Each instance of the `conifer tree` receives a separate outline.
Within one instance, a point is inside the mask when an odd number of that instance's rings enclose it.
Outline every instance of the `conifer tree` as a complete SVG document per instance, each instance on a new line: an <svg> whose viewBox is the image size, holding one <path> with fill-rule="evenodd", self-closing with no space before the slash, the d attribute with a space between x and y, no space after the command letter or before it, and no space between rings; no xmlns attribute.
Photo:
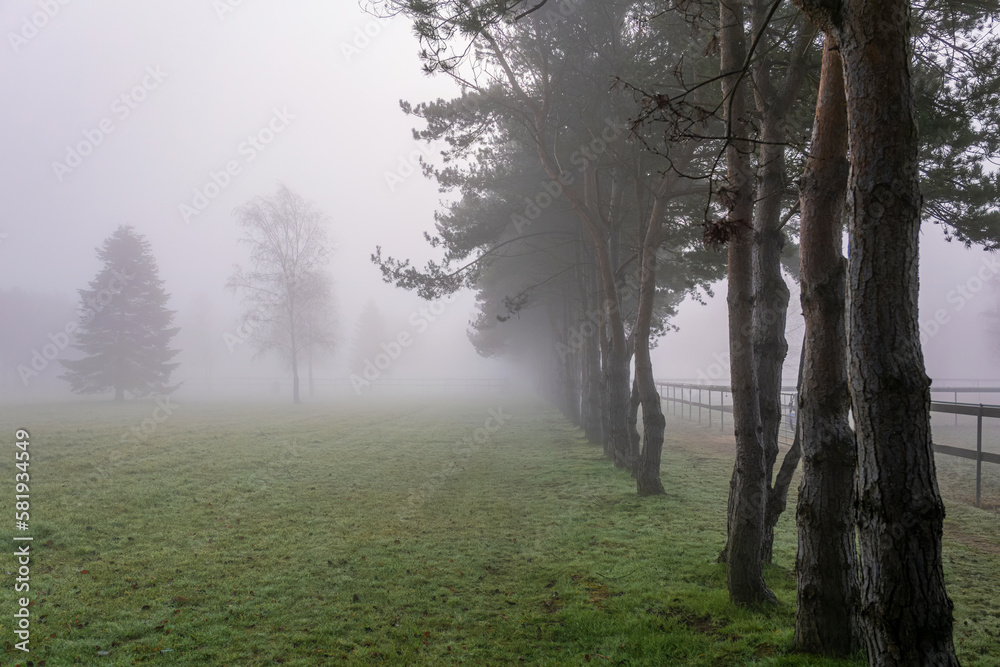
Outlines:
<svg viewBox="0 0 1000 667"><path fill-rule="evenodd" d="M69 382L73 391L80 394L100 394L113 390L115 402L124 400L126 392L138 397L152 393L165 394L172 392L178 385L169 385L170 375L178 364L171 361L179 351L170 347L170 342L179 329L171 326L174 313L166 307L169 296L164 290L149 242L129 225L121 225L96 251L104 266L86 288L78 291L81 298L80 319L75 331L76 343L72 346L86 354L82 359L60 361L67 370L61 377Z"/></svg>

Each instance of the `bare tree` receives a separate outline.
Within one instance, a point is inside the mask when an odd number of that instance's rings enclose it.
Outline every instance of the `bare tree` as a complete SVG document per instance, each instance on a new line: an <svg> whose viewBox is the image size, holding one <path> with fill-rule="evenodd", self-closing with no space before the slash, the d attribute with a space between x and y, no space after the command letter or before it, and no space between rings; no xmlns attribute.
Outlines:
<svg viewBox="0 0 1000 667"><path fill-rule="evenodd" d="M323 357L331 354L336 348L337 343L336 324L336 312L333 294L333 285L331 277L325 272L310 273L309 289L304 294L303 320L301 330L308 380L308 392L311 399L315 392L314 369L321 361Z"/></svg>
<svg viewBox="0 0 1000 667"><path fill-rule="evenodd" d="M299 403L299 363L303 354L326 346L331 340L328 316L321 316L324 310L329 311L332 291L328 277L322 271L330 250L326 227L328 215L280 183L276 195L269 197L258 197L233 210L246 234L241 241L250 247L250 269L236 266L226 286L229 290L242 293L247 310L243 316L244 325L260 356L275 350L288 361L293 379L293 402Z"/></svg>

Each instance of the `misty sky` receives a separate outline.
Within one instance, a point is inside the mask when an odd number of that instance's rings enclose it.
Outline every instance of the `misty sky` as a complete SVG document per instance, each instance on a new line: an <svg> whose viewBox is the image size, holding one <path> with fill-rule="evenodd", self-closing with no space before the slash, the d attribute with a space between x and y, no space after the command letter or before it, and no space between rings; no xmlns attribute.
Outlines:
<svg viewBox="0 0 1000 667"><path fill-rule="evenodd" d="M326 211L333 220L331 236L337 245L331 267L336 283L343 346L349 346L356 316L368 298L377 300L392 327L401 327L422 302L383 283L368 256L379 243L389 253L422 261L434 255L422 240L441 194L416 172L391 189L385 176L408 166L417 151L432 152L412 139L413 122L399 111L399 99L416 102L456 94L449 81L422 75L415 41L405 20L379 21L344 0L173 0L169 2L9 0L0 6L3 43L0 47L0 170L0 288L19 287L74 296L100 268L93 250L122 223L132 224L150 240L181 327L199 303L219 333L233 327L239 304L223 287L234 262L246 261L232 209L254 196L272 194L279 180ZM979 314L1000 298L1000 291L976 281L1000 270L983 260L986 254L945 243L938 227L926 225L922 236L921 319L928 322L941 310L944 322L925 344L929 375L941 379L1000 377L1000 364L989 350ZM705 376L727 349L724 288L720 285L710 306L686 305L675 322L682 330L663 339L654 355L655 374L663 379ZM464 334L474 300L465 294L427 331L411 364L410 374L454 376L503 374L503 366L479 360ZM801 333L796 290L792 292L790 368L795 366ZM41 29L43 7L58 8ZM229 164L236 175L220 176Z"/></svg>

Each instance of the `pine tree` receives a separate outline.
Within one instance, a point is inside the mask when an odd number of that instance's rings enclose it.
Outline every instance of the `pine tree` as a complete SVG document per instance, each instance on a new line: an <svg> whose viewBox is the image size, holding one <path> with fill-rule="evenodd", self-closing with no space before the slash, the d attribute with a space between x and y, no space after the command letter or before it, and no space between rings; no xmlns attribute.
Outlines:
<svg viewBox="0 0 1000 667"><path fill-rule="evenodd" d="M87 288L78 291L81 298L80 319L75 331L75 348L87 355L79 360L59 360L67 370L61 377L69 382L73 391L80 394L101 394L113 389L116 402L124 399L126 391L138 397L153 393L166 394L177 388L168 384L171 373L179 365L170 361L179 351L169 347L170 341L180 329L170 326L175 312L165 308L169 296L164 290L149 243L129 225L122 225L96 251L104 266Z"/></svg>

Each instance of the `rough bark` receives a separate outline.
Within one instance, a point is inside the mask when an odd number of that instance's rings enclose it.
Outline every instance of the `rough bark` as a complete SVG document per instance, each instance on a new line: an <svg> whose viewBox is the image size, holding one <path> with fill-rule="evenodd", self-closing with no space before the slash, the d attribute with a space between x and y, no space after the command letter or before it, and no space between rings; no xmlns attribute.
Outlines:
<svg viewBox="0 0 1000 667"><path fill-rule="evenodd" d="M776 600L764 582L760 557L761 551L767 483L760 429L760 417L752 350L752 236L747 233L737 233L728 243L728 302L734 425L737 451L730 489L730 508L728 520L727 582L730 600L743 606ZM730 138L726 151L728 183L729 227L735 230L750 224L753 201L752 171L749 158L746 95L742 76L734 73L721 79ZM720 40L721 68L723 72L738 72L744 64L746 51L742 2L738 0L720 0L721 27Z"/></svg>
<svg viewBox="0 0 1000 667"><path fill-rule="evenodd" d="M773 541L774 531L781 514L786 510L788 494L792 478L801 459L801 420L797 420L792 445L786 453L774 482L768 490L767 501L765 509L764 542L762 549L762 563L771 563L773 559ZM803 367L804 347L800 356L798 374L797 387L801 387Z"/></svg>
<svg viewBox="0 0 1000 667"><path fill-rule="evenodd" d="M602 442L605 456L610 460L614 460L614 456L610 432L611 427L610 408L611 403L608 391L610 384L608 377L609 373L611 352L609 337L607 331L607 317L599 296L597 299L597 309L599 321L599 338L601 353L600 386L602 430L604 437Z"/></svg>
<svg viewBox="0 0 1000 667"><path fill-rule="evenodd" d="M629 418L631 395L630 389L629 356L628 351L618 346L612 337L608 362L608 369L606 374L607 384L609 427L609 437L613 463L617 467L630 471L634 471L633 441L629 428Z"/></svg>
<svg viewBox="0 0 1000 667"><path fill-rule="evenodd" d="M859 648L857 618L858 583L855 537L854 488L856 457L854 437L849 422L849 399L846 361L845 304L845 262L841 252L844 208L848 173L847 150L847 119L842 64L834 39L828 35L825 42L822 70L810 151L800 186L801 216L800 249L801 302L805 321L805 332L798 415L802 436L803 472L798 501L797 611L794 642L799 650L835 657L847 657Z"/></svg>
<svg viewBox="0 0 1000 667"><path fill-rule="evenodd" d="M958 665L952 638L952 603L945 591L941 552L944 507L938 489L931 441L929 380L925 372L918 328L918 245L921 201L917 155L918 139L909 67L908 4L902 0L865 0L849 12L840 41L845 70L852 163L848 200L848 224L851 240L849 267L849 305L850 384L860 459L859 494L863 634L872 665Z"/></svg>
<svg viewBox="0 0 1000 667"><path fill-rule="evenodd" d="M572 303L567 294L564 304L562 322L564 342L570 351L565 356L563 363L564 380L563 387L563 392L566 415L570 422L577 426L581 425L580 400L579 348L569 345L570 341L569 333L571 325L578 320L573 311Z"/></svg>
<svg viewBox="0 0 1000 667"><path fill-rule="evenodd" d="M638 416L641 403L637 377L633 376L629 409L629 422L630 436L633 440L638 442L641 437L638 430Z"/></svg>
<svg viewBox="0 0 1000 667"><path fill-rule="evenodd" d="M753 224L755 238L754 253L754 292L753 343L761 421L761 437L765 459L765 475L770 495L773 470L779 450L778 441L782 419L781 406L782 371L788 348L785 336L786 317L789 301L789 290L782 275L781 259L786 237L782 230L782 206L787 188L785 153L787 118L805 80L805 58L811 47L816 30L799 22L796 38L789 49L788 64L779 80L772 70L775 64L768 48L755 56L752 68L755 106L760 119L760 140ZM773 4L772 0L753 0L752 24L755 34L768 30L767 21ZM773 529L778 517L769 516L765 522L761 561L767 563L772 559Z"/></svg>
<svg viewBox="0 0 1000 667"><path fill-rule="evenodd" d="M851 242L848 266L848 377L857 440L861 630L870 665L958 665L952 638L953 606L945 591L941 553L941 540L944 509L937 486L929 424L930 395L919 339L917 308L920 205L917 127L909 65L908 3L904 0L797 0L815 22L838 40L844 65L851 165L847 201L847 226Z"/></svg>
<svg viewBox="0 0 1000 667"><path fill-rule="evenodd" d="M634 335L635 359L635 382L643 413L643 440L636 471L637 491L640 496L660 495L665 493L660 477L660 470L665 424L661 400L656 389L650 354L650 329L656 294L656 265L663 221L663 199L669 178L664 177L651 212L641 250L639 296Z"/></svg>
<svg viewBox="0 0 1000 667"><path fill-rule="evenodd" d="M600 351L599 335L591 316L586 316L582 322L582 346L580 352L582 371L582 414L584 433L590 442L602 442L604 438L602 426ZM582 289L586 308L592 313L597 301L589 297L586 285Z"/></svg>

